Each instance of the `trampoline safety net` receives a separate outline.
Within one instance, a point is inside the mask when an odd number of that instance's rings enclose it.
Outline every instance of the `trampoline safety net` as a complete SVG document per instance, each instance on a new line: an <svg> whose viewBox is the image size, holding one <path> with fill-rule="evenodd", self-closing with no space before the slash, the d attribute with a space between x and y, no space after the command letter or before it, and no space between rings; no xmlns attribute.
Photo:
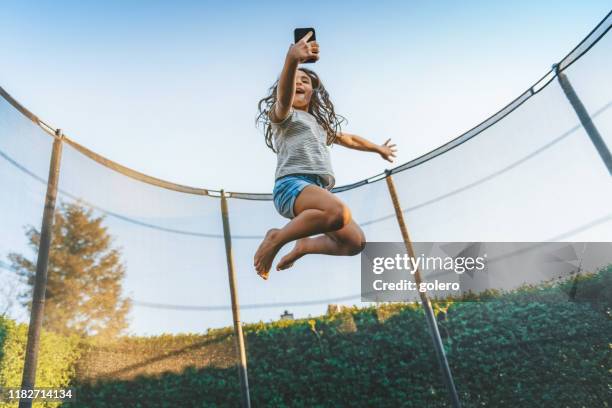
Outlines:
<svg viewBox="0 0 612 408"><path fill-rule="evenodd" d="M412 242L543 242L547 241L612 242L612 187L610 172L561 87L558 77L565 74L605 143L612 146L612 39L608 33L612 20L609 14L592 33L537 83L489 119L438 149L390 170ZM180 186L141 174L101 157L64 135L56 210L66 211L72 205L82 209L92 219L97 219L110 239L108 249L116 249L122 265L122 296L131 302L127 332L138 336L168 333L203 333L207 330L232 327L232 312L219 191ZM327 314L329 305L368 307L375 304L360 302L360 257L307 256L288 271L272 272L270 281L263 281L253 270L253 255L265 232L287 222L276 213L268 191L260 194L226 192L241 321L248 324L276 320L287 310L297 319ZM0 101L0 183L2 187L0 243L0 285L20 291L28 286L16 269L9 254L20 253L32 258L33 249L26 232L29 226L40 230L54 132L2 90ZM403 242L385 179L385 173L352 185L337 187L333 192L350 207L354 219L362 227L369 242ZM231 329L219 346L219 355L201 355L192 350L189 359L201 359L201 365L229 366L236 357ZM449 359L459 390L465 389L466 366L449 351ZM117 359L136 366L141 356L100 351L99 360ZM486 312L472 316L486 337ZM27 307L16 311L13 318L27 322ZM525 276L521 283L539 285L540 277ZM430 376L438 378L438 368L432 362ZM280 257L291 248L291 244L281 251ZM48 275L63 271L51 268ZM114 374L121 379L121 369Z"/></svg>

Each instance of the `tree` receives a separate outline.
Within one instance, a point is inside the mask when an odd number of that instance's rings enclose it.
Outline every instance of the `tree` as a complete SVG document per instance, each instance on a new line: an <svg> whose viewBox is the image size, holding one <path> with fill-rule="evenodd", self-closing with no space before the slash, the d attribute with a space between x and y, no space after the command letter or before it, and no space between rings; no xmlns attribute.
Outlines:
<svg viewBox="0 0 612 408"><path fill-rule="evenodd" d="M61 203L55 213L48 268L48 276L43 324L46 329L65 334L76 333L83 335L115 336L124 331L127 326L127 315L131 307L131 300L122 296L122 283L125 273L125 268L120 259L120 250L111 247L111 237L103 225L104 217L93 218L92 209L88 209L78 203ZM30 309L31 303L40 237L40 231L30 225L25 231L35 255L32 261L20 254L10 253L8 257L17 272L27 278L28 290L21 294L22 303Z"/></svg>
<svg viewBox="0 0 612 408"><path fill-rule="evenodd" d="M13 311L15 305L18 301L18 297L19 289L18 290L19 282L15 279L19 279L14 275L12 276L6 276L1 280L0 285L0 318L5 318L11 315ZM3 268L3 263L4 262L0 261L0 268Z"/></svg>

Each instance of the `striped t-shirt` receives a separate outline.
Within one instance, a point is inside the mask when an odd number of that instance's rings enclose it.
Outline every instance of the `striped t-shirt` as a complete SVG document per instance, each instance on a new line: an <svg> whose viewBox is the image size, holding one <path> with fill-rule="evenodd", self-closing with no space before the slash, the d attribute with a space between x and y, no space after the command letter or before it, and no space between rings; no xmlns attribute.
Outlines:
<svg viewBox="0 0 612 408"><path fill-rule="evenodd" d="M277 152L277 163L275 179L292 174L314 174L320 176L326 189L330 189L336 184L330 158L330 149L327 143L327 135L323 127L319 125L314 116L307 112L291 108L288 118L279 123L271 123L274 142Z"/></svg>

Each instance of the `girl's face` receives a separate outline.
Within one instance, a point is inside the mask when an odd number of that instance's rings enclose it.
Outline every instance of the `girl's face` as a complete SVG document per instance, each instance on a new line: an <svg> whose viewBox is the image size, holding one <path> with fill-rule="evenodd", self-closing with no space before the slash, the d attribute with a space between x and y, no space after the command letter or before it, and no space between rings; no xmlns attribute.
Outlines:
<svg viewBox="0 0 612 408"><path fill-rule="evenodd" d="M307 111L309 106L310 101L313 93L313 89L312 80L306 73L298 69L296 75L296 89L295 94L293 100L293 108Z"/></svg>

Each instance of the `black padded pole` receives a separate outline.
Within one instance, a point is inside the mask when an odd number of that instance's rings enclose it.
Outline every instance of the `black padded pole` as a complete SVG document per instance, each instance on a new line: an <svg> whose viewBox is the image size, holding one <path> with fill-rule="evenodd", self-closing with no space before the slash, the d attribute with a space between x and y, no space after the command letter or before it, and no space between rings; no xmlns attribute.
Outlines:
<svg viewBox="0 0 612 408"><path fill-rule="evenodd" d="M241 408L251 408L250 400L247 369L247 363L243 333L240 318L240 311L238 302L237 287L233 258L227 201L224 190L221 190L221 209L227 262L229 279L232 309L234 330L236 338L236 349L239 356L239 362L238 366L241 388Z"/></svg>
<svg viewBox="0 0 612 408"><path fill-rule="evenodd" d="M421 302L424 310L427 323L432 339L436 355L443 378L453 407L457 408L461 407L458 395L446 356L433 309L429 298L425 291L419 291ZM391 174L387 171L386 181L395 211L397 220L406 249L410 257L415 258L415 255L411 239L410 239L397 193ZM414 275L418 287L422 281L418 268Z"/></svg>
<svg viewBox="0 0 612 408"><path fill-rule="evenodd" d="M562 89L577 115L582 125L592 142L608 170L609 173L612 177L612 156L606 144L592 120L582 102L579 98L566 75L562 72L558 72L558 65L553 66L557 72L557 78Z"/></svg>
<svg viewBox="0 0 612 408"><path fill-rule="evenodd" d="M62 149L62 135L61 130L57 130L52 149L43 217L41 229L31 309L31 311L21 387L21 389L32 389L35 385L36 372L40 337L44 314L45 296L47 280L49 253L52 237L52 231L58 184L60 172L60 164ZM20 399L19 408L32 408L32 399Z"/></svg>

